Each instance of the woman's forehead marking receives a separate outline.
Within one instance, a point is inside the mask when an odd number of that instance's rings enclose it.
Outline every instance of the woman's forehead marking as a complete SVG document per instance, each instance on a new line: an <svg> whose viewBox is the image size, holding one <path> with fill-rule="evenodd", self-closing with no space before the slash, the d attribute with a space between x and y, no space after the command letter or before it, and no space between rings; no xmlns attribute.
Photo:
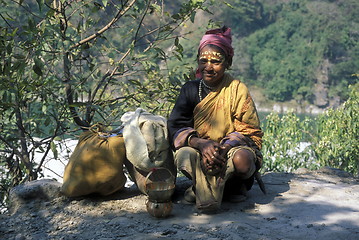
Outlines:
<svg viewBox="0 0 359 240"><path fill-rule="evenodd" d="M201 51L200 58L204 58L211 59L221 60L223 57L222 53L215 51L203 51L202 53Z"/></svg>
<svg viewBox="0 0 359 240"><path fill-rule="evenodd" d="M222 54L220 52L214 51L204 51L200 53L201 57L203 55L212 55L220 57L222 57Z"/></svg>

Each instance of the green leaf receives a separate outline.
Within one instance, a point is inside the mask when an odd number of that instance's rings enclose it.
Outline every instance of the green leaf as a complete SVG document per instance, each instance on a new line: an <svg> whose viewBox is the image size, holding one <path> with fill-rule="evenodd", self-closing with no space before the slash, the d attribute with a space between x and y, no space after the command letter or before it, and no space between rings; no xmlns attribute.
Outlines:
<svg viewBox="0 0 359 240"><path fill-rule="evenodd" d="M232 9L234 9L234 7L229 3L225 1L224 0L224 4L231 8Z"/></svg>
<svg viewBox="0 0 359 240"><path fill-rule="evenodd" d="M36 0L37 3L40 11L41 13L42 9L42 8L44 4L44 0Z"/></svg>
<svg viewBox="0 0 359 240"><path fill-rule="evenodd" d="M7 54L11 55L10 54L12 53L12 45L10 42L7 46Z"/></svg>
<svg viewBox="0 0 359 240"><path fill-rule="evenodd" d="M128 80L130 83L138 86L142 86L141 82L137 81L139 80L135 80L131 79L133 80Z"/></svg>
<svg viewBox="0 0 359 240"><path fill-rule="evenodd" d="M166 58L166 53L160 48L154 48L154 50L155 50L160 54L162 58L161 59L165 60Z"/></svg>
<svg viewBox="0 0 359 240"><path fill-rule="evenodd" d="M152 5L151 3L151 7L150 5L151 9L153 9L157 12L160 13L161 12L161 8L158 4L154 3Z"/></svg>
<svg viewBox="0 0 359 240"><path fill-rule="evenodd" d="M53 139L56 141L61 141L63 139L61 137L57 136Z"/></svg>
<svg viewBox="0 0 359 240"><path fill-rule="evenodd" d="M49 126L51 122L51 119L50 118L46 118L46 119L44 123L45 126Z"/></svg>
<svg viewBox="0 0 359 240"><path fill-rule="evenodd" d="M12 69L14 71L18 70L18 69L22 70L20 68L25 66L25 61L19 60L21 61L17 61L13 64Z"/></svg>
<svg viewBox="0 0 359 240"><path fill-rule="evenodd" d="M193 11L191 14L190 19L192 23L194 23L196 12L197 11Z"/></svg>
<svg viewBox="0 0 359 240"><path fill-rule="evenodd" d="M58 157L58 153L56 145L53 141L50 143L51 150L53 153L55 159L59 158Z"/></svg>
<svg viewBox="0 0 359 240"><path fill-rule="evenodd" d="M42 76L43 74L41 68L41 67L35 64L34 63L33 70L37 75Z"/></svg>
<svg viewBox="0 0 359 240"><path fill-rule="evenodd" d="M7 102L8 100L8 96L7 91L4 91L2 97L2 102Z"/></svg>
<svg viewBox="0 0 359 240"><path fill-rule="evenodd" d="M21 54L14 54L13 57L17 59L25 59L25 56Z"/></svg>
<svg viewBox="0 0 359 240"><path fill-rule="evenodd" d="M172 14L172 18L175 20L178 20L182 17L178 14L174 14L173 16Z"/></svg>
<svg viewBox="0 0 359 240"><path fill-rule="evenodd" d="M45 115L47 112L48 106L44 104L43 106L42 104L42 111Z"/></svg>
<svg viewBox="0 0 359 240"><path fill-rule="evenodd" d="M43 65L40 59L36 58L34 60L35 65L34 63L33 69L36 74L40 76L42 76L43 75L42 70Z"/></svg>
<svg viewBox="0 0 359 240"><path fill-rule="evenodd" d="M88 103L80 102L76 102L68 105L70 106L68 107L77 107L86 106L87 104Z"/></svg>
<svg viewBox="0 0 359 240"><path fill-rule="evenodd" d="M96 2L94 2L94 7L95 5L94 11L96 8L97 11L104 8L103 7L101 4L100 4Z"/></svg>
<svg viewBox="0 0 359 240"><path fill-rule="evenodd" d="M182 60L181 54L178 54L174 53L174 55L179 61L183 61Z"/></svg>
<svg viewBox="0 0 359 240"><path fill-rule="evenodd" d="M47 17L50 18L54 16L56 12L54 9L50 9L46 14Z"/></svg>
<svg viewBox="0 0 359 240"><path fill-rule="evenodd" d="M42 148L40 145L38 149L40 149L35 152L39 153L44 153L45 152L43 148Z"/></svg>

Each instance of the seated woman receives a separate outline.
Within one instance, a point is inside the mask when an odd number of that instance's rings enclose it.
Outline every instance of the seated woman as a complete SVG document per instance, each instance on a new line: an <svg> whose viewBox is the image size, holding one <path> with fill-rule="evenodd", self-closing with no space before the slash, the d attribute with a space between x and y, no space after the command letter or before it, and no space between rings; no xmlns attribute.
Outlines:
<svg viewBox="0 0 359 240"><path fill-rule="evenodd" d="M185 193L185 200L189 202L195 202L198 209L207 212L219 210L224 195L231 201L239 202L244 200L247 192L253 184L254 178L261 166L262 156L260 152L262 133L256 108L246 86L240 81L225 72L232 64L233 50L231 43L231 29L227 27L207 31L200 42L197 55L198 67L196 74L197 79L188 82L183 85L178 98L168 120L169 133L172 146L175 150L175 163L178 169L186 176L192 180L193 184Z"/></svg>

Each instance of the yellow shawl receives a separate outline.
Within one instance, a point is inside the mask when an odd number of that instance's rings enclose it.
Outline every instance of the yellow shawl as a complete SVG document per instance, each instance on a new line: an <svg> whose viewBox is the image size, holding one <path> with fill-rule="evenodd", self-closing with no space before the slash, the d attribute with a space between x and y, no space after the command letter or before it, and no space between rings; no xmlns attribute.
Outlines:
<svg viewBox="0 0 359 240"><path fill-rule="evenodd" d="M228 74L225 74L223 79L220 84L203 99L194 109L194 129L198 132L200 137L207 138L220 142L224 137L233 132L238 132L251 138L261 150L261 139L263 134L260 128L260 124L257 112L253 101L246 86L240 80L236 80Z"/></svg>

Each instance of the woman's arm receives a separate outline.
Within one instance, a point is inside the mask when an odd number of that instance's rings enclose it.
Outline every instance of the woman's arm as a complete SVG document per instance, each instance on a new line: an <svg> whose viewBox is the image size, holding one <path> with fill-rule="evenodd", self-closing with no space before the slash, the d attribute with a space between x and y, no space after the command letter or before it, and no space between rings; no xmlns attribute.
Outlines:
<svg viewBox="0 0 359 240"><path fill-rule="evenodd" d="M187 145L187 139L189 135L196 131L192 128L194 127L193 112L194 107L198 104L199 100L198 93L198 89L199 81L190 81L183 85L183 86L178 97L167 122L169 133L169 139L173 148L177 149L183 146Z"/></svg>

